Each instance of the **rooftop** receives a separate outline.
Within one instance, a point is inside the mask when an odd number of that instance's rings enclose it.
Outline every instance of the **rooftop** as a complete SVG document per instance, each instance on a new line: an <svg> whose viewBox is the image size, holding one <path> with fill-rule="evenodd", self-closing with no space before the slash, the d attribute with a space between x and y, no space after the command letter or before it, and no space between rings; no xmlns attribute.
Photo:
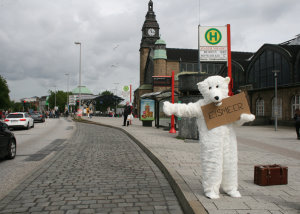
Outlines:
<svg viewBox="0 0 300 214"><path fill-rule="evenodd" d="M85 86L80 86L81 91L80 92L82 94L93 95L93 93ZM79 90L79 86L74 89L72 91L73 94L79 94Z"/></svg>

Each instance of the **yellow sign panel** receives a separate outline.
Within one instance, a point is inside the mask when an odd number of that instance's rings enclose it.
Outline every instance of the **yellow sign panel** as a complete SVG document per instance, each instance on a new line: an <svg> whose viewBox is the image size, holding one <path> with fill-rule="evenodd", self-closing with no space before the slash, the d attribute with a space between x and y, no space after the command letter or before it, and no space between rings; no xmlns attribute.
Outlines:
<svg viewBox="0 0 300 214"><path fill-rule="evenodd" d="M222 35L220 31L219 30L215 28L210 28L212 29L207 30L205 34L205 40L210 44L215 45L219 43L222 39Z"/></svg>

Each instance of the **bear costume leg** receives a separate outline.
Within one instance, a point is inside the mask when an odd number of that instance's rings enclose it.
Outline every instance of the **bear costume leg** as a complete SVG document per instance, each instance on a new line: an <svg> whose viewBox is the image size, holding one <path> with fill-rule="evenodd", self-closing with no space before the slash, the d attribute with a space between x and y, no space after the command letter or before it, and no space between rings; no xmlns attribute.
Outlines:
<svg viewBox="0 0 300 214"><path fill-rule="evenodd" d="M215 199L219 198L219 189L221 184L222 178L222 167L223 163L222 146L222 142L219 142L205 141L201 143L200 144L201 148L200 156L201 154L202 185L204 189L204 193L206 197L213 199Z"/></svg>
<svg viewBox="0 0 300 214"><path fill-rule="evenodd" d="M233 130L232 129L231 135L226 137L224 142L223 153L223 174L222 185L221 183L222 188L229 196L234 197L241 197L241 196L238 190L238 185L237 164L238 160L237 149L237 142L235 134Z"/></svg>

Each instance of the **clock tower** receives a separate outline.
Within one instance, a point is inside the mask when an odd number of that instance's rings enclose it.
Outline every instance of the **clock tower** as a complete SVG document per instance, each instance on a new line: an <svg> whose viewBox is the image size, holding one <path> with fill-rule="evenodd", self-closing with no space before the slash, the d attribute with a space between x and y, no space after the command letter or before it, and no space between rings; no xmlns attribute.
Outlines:
<svg viewBox="0 0 300 214"><path fill-rule="evenodd" d="M148 4L148 9L142 29L142 37L140 45L140 85L141 87L144 83L144 78L146 62L151 49L153 49L156 41L159 39L159 26L156 19L156 16L153 10L153 4L152 0L150 0Z"/></svg>
<svg viewBox="0 0 300 214"><path fill-rule="evenodd" d="M152 0L150 0L148 4L148 11L146 15L144 23L142 29L142 38L140 46L141 48L148 47L146 48L153 47L154 47L155 41L159 39L159 26L156 19L156 16L153 10L153 4Z"/></svg>

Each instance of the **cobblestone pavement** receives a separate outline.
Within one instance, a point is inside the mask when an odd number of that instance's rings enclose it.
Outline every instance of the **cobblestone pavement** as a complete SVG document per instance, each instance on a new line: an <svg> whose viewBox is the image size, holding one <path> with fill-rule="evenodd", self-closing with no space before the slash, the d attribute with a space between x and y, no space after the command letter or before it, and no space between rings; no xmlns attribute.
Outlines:
<svg viewBox="0 0 300 214"><path fill-rule="evenodd" d="M23 182L0 202L0 214L16 213L59 214L94 213L107 213L111 214L118 213L138 213L142 214L167 213L177 214L182 212L178 202L169 184L163 175L157 167L129 137L120 131L110 128L87 124L78 123L76 134L68 141L64 143L64 148L60 151L45 165Z"/></svg>
<svg viewBox="0 0 300 214"><path fill-rule="evenodd" d="M296 139L296 134L294 128L279 127L277 132L274 131L274 127L269 126L257 127L241 127L237 128L239 163L238 167L239 181L239 189L242 195L242 198L233 198L221 193L221 198L216 200L207 199L203 194L201 179L200 161L199 152L200 148L197 141L182 140L176 138L177 134L171 134L167 131L153 127L143 127L141 122L137 119L133 120L133 125L126 127L122 127L122 118L113 118L93 117L91 121L116 127L122 129L131 135L147 148L172 171L171 175L179 176L188 187L184 187L183 191L188 198L186 199L193 205L199 202L204 206L206 212L212 214L300 214L300 141ZM254 165L263 164L276 164L288 166L288 185L280 185L263 187L253 184L254 174ZM198 213L204 213L196 208L193 210Z"/></svg>

